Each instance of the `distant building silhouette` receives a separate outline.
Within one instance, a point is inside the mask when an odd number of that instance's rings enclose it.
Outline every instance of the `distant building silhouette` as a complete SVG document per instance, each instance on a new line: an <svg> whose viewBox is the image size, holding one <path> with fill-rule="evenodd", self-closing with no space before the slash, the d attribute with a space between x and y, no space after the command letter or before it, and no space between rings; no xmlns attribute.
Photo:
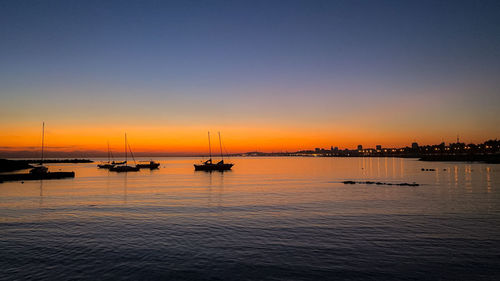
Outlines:
<svg viewBox="0 0 500 281"><path fill-rule="evenodd" d="M295 152L277 153L249 152L244 155L249 156L303 156L326 157L404 157L419 158L430 161L477 161L489 163L500 163L500 140L494 139L479 144L467 143L450 143L447 145L443 142L439 144L419 146L416 142L411 143L411 147L407 146L398 148L394 147L390 148L386 147L384 148L380 145L376 145L376 149L370 148L365 148L361 145L358 145L357 149L351 149L334 147L330 146L330 150L323 148L316 148L313 150L303 150Z"/></svg>
<svg viewBox="0 0 500 281"><path fill-rule="evenodd" d="M419 146L417 142L413 142L412 145L412 149L417 150L419 149Z"/></svg>

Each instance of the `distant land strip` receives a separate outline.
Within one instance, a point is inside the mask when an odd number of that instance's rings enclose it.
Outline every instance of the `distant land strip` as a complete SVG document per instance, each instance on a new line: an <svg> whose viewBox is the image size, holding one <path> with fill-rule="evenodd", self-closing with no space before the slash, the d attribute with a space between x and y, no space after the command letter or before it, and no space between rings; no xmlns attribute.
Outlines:
<svg viewBox="0 0 500 281"><path fill-rule="evenodd" d="M74 158L76 159L45 159L42 161L36 159L24 160L15 160L18 161L25 161L29 163L91 163L95 162L89 159L78 159Z"/></svg>
<svg viewBox="0 0 500 281"><path fill-rule="evenodd" d="M500 140L489 140L480 144L469 144L458 142L447 145L444 142L440 144L420 146L415 142L409 146L401 148L387 148L377 145L376 148L364 148L359 144L357 149L340 149L336 147L331 147L330 149L316 148L313 150L305 150L293 152L275 152L269 153L256 151L239 154L233 154L230 156L247 156L251 157L260 156L289 156L312 157L387 157L410 158L418 158L422 161L477 162L481 162L491 164L496 164L500 163Z"/></svg>

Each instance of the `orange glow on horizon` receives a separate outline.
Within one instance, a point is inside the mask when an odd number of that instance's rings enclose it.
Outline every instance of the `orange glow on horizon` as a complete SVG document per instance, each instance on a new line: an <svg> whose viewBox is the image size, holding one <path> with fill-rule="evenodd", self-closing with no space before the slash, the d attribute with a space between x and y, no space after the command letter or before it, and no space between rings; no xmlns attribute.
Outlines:
<svg viewBox="0 0 500 281"><path fill-rule="evenodd" d="M46 123L45 143L47 151L69 152L76 151L88 151L106 153L108 140L113 154L120 155L124 149L124 133L127 132L129 143L134 153L169 154L206 154L208 149L207 134L207 128L200 126L159 126L155 125L147 126L138 125L121 128L109 126L94 127L89 125L74 127L63 125ZM317 147L328 149L332 146L341 149L354 149L359 143L366 147L374 147L379 144L385 147L399 147L410 146L414 139L399 133L390 132L362 131L355 128L341 127L332 129L293 127L253 126L221 126L210 130L212 134L212 148L215 153L219 151L217 131L221 130L225 153L239 153L253 151L271 152L307 150L311 150ZM36 151L40 149L41 139L41 126L36 123L28 126L12 126L6 130L7 134L0 135L0 151ZM450 136L446 140L435 138L433 131L415 140L420 144L435 144L444 141L449 142L454 141L456 136ZM471 142L482 142L486 140L483 135L462 141Z"/></svg>

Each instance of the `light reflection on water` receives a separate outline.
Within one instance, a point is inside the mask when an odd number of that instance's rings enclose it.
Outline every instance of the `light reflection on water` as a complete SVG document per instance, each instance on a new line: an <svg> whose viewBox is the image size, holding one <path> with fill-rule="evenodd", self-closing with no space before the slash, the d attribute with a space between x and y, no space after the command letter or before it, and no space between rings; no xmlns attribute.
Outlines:
<svg viewBox="0 0 500 281"><path fill-rule="evenodd" d="M0 184L0 275L0 279L122 279L251 280L381 279L388 280L414 279L423 280L491 280L500 276L500 198L498 165L459 163L420 162L413 159L391 158L235 158L233 171L221 173L195 172L192 165L198 158L159 158L161 169L119 174L96 168L95 164L67 164L49 165L50 170L74 170L77 178L51 181L13 182ZM342 180L420 183L419 187L360 185L343 185ZM436 171L420 171L431 167Z"/></svg>

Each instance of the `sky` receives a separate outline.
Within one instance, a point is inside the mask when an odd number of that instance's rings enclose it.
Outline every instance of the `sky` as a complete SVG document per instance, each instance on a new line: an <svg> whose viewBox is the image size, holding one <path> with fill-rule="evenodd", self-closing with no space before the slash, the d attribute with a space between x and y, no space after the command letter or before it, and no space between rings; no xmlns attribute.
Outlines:
<svg viewBox="0 0 500 281"><path fill-rule="evenodd" d="M208 130L212 132L214 143L219 130L228 152L263 151L291 151L333 146L353 148L357 145L396 147L409 145L413 141L424 144L456 141L479 142L500 137L500 1L203 1L5 1L0 1L0 152L40 150L42 121L46 124L45 140L48 150L63 152L78 151L106 151L108 140L113 150L122 150L125 131L134 151L150 153L196 153L206 151Z"/></svg>

